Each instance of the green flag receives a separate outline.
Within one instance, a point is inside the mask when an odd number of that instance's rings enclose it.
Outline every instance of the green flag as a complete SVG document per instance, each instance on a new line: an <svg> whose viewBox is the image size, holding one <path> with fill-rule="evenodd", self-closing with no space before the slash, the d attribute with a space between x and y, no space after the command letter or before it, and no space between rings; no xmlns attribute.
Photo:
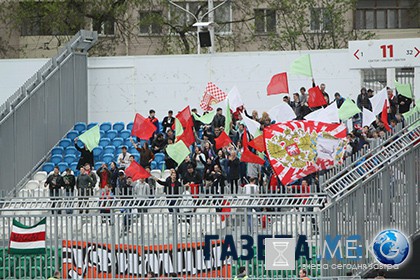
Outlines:
<svg viewBox="0 0 420 280"><path fill-rule="evenodd" d="M232 121L232 117L230 107L228 99L227 101L226 110L225 125L224 130L227 135L229 135L230 129L230 125Z"/></svg>
<svg viewBox="0 0 420 280"><path fill-rule="evenodd" d="M200 117L197 114L193 113L192 114L195 120L202 122L204 124L210 124L213 120L216 113L216 111L214 110Z"/></svg>
<svg viewBox="0 0 420 280"><path fill-rule="evenodd" d="M403 84L396 81L395 80L395 85L396 89L398 92L398 94L406 97L411 99L412 97L412 93L411 84Z"/></svg>
<svg viewBox="0 0 420 280"><path fill-rule="evenodd" d="M183 129L182 125L177 117L176 119L175 117L175 136L176 138L182 135L184 130Z"/></svg>
<svg viewBox="0 0 420 280"><path fill-rule="evenodd" d="M178 165L182 163L189 154L190 152L188 148L182 140L180 141L176 142L178 143L168 145L166 149L167 154L176 162L178 163Z"/></svg>
<svg viewBox="0 0 420 280"><path fill-rule="evenodd" d="M416 114L420 114L420 100L416 100L416 106L407 112L402 114L405 120L408 121ZM416 128L420 125L420 121L416 121L416 123L415 125L411 127L410 131Z"/></svg>
<svg viewBox="0 0 420 280"><path fill-rule="evenodd" d="M344 121L348 120L349 119L356 114L361 112L361 111L353 101L349 98L347 98L343 103L339 110L338 109L339 118Z"/></svg>
<svg viewBox="0 0 420 280"><path fill-rule="evenodd" d="M306 54L293 61L290 68L290 72L291 74L308 76L308 77L312 77L313 76L312 71L310 56L309 54Z"/></svg>
<svg viewBox="0 0 420 280"><path fill-rule="evenodd" d="M96 147L99 145L100 137L100 130L98 125L95 126L88 130L78 137L80 141L82 141L89 151L91 151Z"/></svg>

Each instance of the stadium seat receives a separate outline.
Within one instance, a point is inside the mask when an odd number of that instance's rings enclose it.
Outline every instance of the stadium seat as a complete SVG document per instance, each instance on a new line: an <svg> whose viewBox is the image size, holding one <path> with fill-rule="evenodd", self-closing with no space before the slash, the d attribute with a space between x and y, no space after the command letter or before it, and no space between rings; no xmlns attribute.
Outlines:
<svg viewBox="0 0 420 280"><path fill-rule="evenodd" d="M104 154L102 158L103 162L107 163L108 164L113 161L114 157L114 154L111 154L107 153L109 154Z"/></svg>
<svg viewBox="0 0 420 280"><path fill-rule="evenodd" d="M100 130L100 138L106 137L105 136L106 132L105 132L102 130Z"/></svg>
<svg viewBox="0 0 420 280"><path fill-rule="evenodd" d="M64 162L65 162L70 165L72 163L75 161L76 161L76 156L73 154L67 154L64 158Z"/></svg>
<svg viewBox="0 0 420 280"><path fill-rule="evenodd" d="M100 130L103 130L105 132L109 131L110 129L111 131L112 125L110 122L105 122L100 125Z"/></svg>
<svg viewBox="0 0 420 280"><path fill-rule="evenodd" d="M156 153L154 159L157 163L158 164L163 161L165 160L165 154L163 153Z"/></svg>
<svg viewBox="0 0 420 280"><path fill-rule="evenodd" d="M52 155L51 160L51 161L53 164L57 164L61 162L62 162L63 158L63 156L61 155L55 154L57 155Z"/></svg>
<svg viewBox="0 0 420 280"><path fill-rule="evenodd" d="M157 168L160 170L165 170L166 169L165 162L166 161L162 161L158 163Z"/></svg>
<svg viewBox="0 0 420 280"><path fill-rule="evenodd" d="M99 124L96 122L91 122L93 123L89 123L87 126L87 129L89 129Z"/></svg>
<svg viewBox="0 0 420 280"><path fill-rule="evenodd" d="M75 138L79 136L79 132L75 130L72 130L68 132L66 137L70 140L73 141L74 141Z"/></svg>
<svg viewBox="0 0 420 280"><path fill-rule="evenodd" d="M99 145L103 147L104 147L108 146L111 142L112 141L108 138L101 138L99 142Z"/></svg>
<svg viewBox="0 0 420 280"><path fill-rule="evenodd" d="M106 137L110 139L111 140L112 140L116 137L117 137L118 134L116 130L110 130L106 133Z"/></svg>
<svg viewBox="0 0 420 280"><path fill-rule="evenodd" d="M99 157L102 153L103 152L103 148L102 146L98 146L93 149L93 154L95 157Z"/></svg>
<svg viewBox="0 0 420 280"><path fill-rule="evenodd" d="M116 150L115 146L106 146L103 151L104 154L110 154L114 155L115 154L115 150Z"/></svg>
<svg viewBox="0 0 420 280"><path fill-rule="evenodd" d="M161 170L157 169L153 169L155 170L151 170L150 174L155 177L159 179L160 177L161 179Z"/></svg>
<svg viewBox="0 0 420 280"><path fill-rule="evenodd" d="M102 162L96 162L94 166L94 169L97 170L102 166L103 163L104 165L104 162L100 161Z"/></svg>
<svg viewBox="0 0 420 280"><path fill-rule="evenodd" d="M63 155L64 150L63 147L58 146L54 147L51 151L51 155Z"/></svg>
<svg viewBox="0 0 420 280"><path fill-rule="evenodd" d="M74 162L70 164L70 167L72 171L76 174L76 172L77 170L78 172L77 167L78 162Z"/></svg>
<svg viewBox="0 0 420 280"><path fill-rule="evenodd" d="M33 190L40 187L39 181L37 180L30 180L26 183L25 188L27 190Z"/></svg>
<svg viewBox="0 0 420 280"><path fill-rule="evenodd" d="M64 148L64 149L71 145L72 145L72 141L69 139L65 138L59 141L59 146Z"/></svg>
<svg viewBox="0 0 420 280"><path fill-rule="evenodd" d="M139 162L140 160L140 154L138 152L130 154L133 155L135 159L136 162Z"/></svg>
<svg viewBox="0 0 420 280"><path fill-rule="evenodd" d="M126 129L130 131L131 131L133 126L133 122L129 122L127 125Z"/></svg>
<svg viewBox="0 0 420 280"><path fill-rule="evenodd" d="M43 166L42 170L46 172L47 174L51 172L52 171L53 171L55 165L53 164L55 163L50 162L46 162Z"/></svg>
<svg viewBox="0 0 420 280"><path fill-rule="evenodd" d="M129 149L128 147L128 152L131 154L135 153L139 153L138 152L135 147L130 147Z"/></svg>
<svg viewBox="0 0 420 280"><path fill-rule="evenodd" d="M124 144L123 138L119 137L117 137L113 139L112 142L115 147L118 147Z"/></svg>
<svg viewBox="0 0 420 280"><path fill-rule="evenodd" d="M171 172L171 171L170 169L166 169L162 174L162 179L165 180L170 176Z"/></svg>
<svg viewBox="0 0 420 280"><path fill-rule="evenodd" d="M131 135L131 131L129 130L123 130L119 132L120 137L124 139L128 139Z"/></svg>
<svg viewBox="0 0 420 280"><path fill-rule="evenodd" d="M157 165L156 161L152 161L150 165L150 167L153 171L153 169L157 169Z"/></svg>
<svg viewBox="0 0 420 280"><path fill-rule="evenodd" d="M125 125L123 122L116 122L115 124L114 122L113 129L114 130L118 131L116 132L121 132L123 129L124 131Z"/></svg>
<svg viewBox="0 0 420 280"><path fill-rule="evenodd" d="M84 130L85 132L87 128L86 123L82 122L79 122L74 125L74 130L78 131L80 134L84 132Z"/></svg>
<svg viewBox="0 0 420 280"><path fill-rule="evenodd" d="M78 152L77 150L74 146L70 146L66 148L65 153L67 155L71 154L75 155L79 153Z"/></svg>
<svg viewBox="0 0 420 280"><path fill-rule="evenodd" d="M44 171L38 171L35 175L34 173L33 180L41 181L46 180L47 176L47 173Z"/></svg>
<svg viewBox="0 0 420 280"><path fill-rule="evenodd" d="M129 149L133 147L133 145L130 140L130 138L128 138L124 140L124 145L127 146L128 150Z"/></svg>
<svg viewBox="0 0 420 280"><path fill-rule="evenodd" d="M69 166L67 162L61 162L59 163L58 164L58 165L60 173L64 172Z"/></svg>

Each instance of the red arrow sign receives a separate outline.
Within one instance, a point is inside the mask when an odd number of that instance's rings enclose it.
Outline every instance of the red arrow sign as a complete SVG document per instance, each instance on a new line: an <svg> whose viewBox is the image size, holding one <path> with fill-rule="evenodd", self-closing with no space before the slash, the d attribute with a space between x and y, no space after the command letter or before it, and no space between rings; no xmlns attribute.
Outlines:
<svg viewBox="0 0 420 280"><path fill-rule="evenodd" d="M359 60L360 59L357 55L358 51L359 53L359 48L354 54L355 57L357 57L355 58Z"/></svg>
<svg viewBox="0 0 420 280"><path fill-rule="evenodd" d="M414 57L416 57L420 54L420 50L416 47L414 48L417 52Z"/></svg>

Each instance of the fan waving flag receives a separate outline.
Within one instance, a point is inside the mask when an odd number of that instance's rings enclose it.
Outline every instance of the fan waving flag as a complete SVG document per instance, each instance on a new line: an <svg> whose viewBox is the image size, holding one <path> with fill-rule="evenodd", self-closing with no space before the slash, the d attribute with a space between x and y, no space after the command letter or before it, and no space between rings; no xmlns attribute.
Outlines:
<svg viewBox="0 0 420 280"><path fill-rule="evenodd" d="M183 141L178 141L177 143L168 145L166 148L166 151L169 157L170 156L176 163L177 161L178 165L182 163L189 154L190 152L188 148Z"/></svg>
<svg viewBox="0 0 420 280"><path fill-rule="evenodd" d="M146 179L150 177L151 176L149 172L144 169L140 164L135 161L132 161L130 165L125 169L125 174L129 177L131 177L133 181L136 181L140 179Z"/></svg>
<svg viewBox="0 0 420 280"><path fill-rule="evenodd" d="M200 107L205 111L212 111L213 109L211 106L226 99L227 95L227 94L211 82L209 82L206 88L201 101L200 103Z"/></svg>
<svg viewBox="0 0 420 280"><path fill-rule="evenodd" d="M32 226L27 226L19 222L15 219L13 219L13 226L12 226L9 244L9 254L24 255L42 255L46 254L46 218L44 218L39 222Z"/></svg>
<svg viewBox="0 0 420 280"><path fill-rule="evenodd" d="M78 137L80 141L82 141L89 151L93 151L93 149L99 145L100 137L100 130L98 125L95 125L95 126L85 132Z"/></svg>
<svg viewBox="0 0 420 280"><path fill-rule="evenodd" d="M324 96L318 86L316 87L315 87L308 89L308 106L311 108L323 106L328 104L327 103L325 100Z"/></svg>
<svg viewBox="0 0 420 280"><path fill-rule="evenodd" d="M213 140L215 140L215 144L216 150L222 149L224 147L228 146L232 141L230 137L224 132L226 131L222 131L218 137Z"/></svg>
<svg viewBox="0 0 420 280"><path fill-rule="evenodd" d="M150 122L146 120L143 116L138 113L137 113L135 117L135 118L132 129L131 134L139 138L144 140L148 140L152 137L156 130L156 126L154 125Z"/></svg>
<svg viewBox="0 0 420 280"><path fill-rule="evenodd" d="M290 121L273 125L264 129L264 137L266 150L271 166L283 184L286 185L293 181L300 179L314 172L328 168L336 164L341 162L345 151L346 126L342 124L330 124L321 122L309 121Z"/></svg>
<svg viewBox="0 0 420 280"><path fill-rule="evenodd" d="M388 109L388 105L387 103L389 102L384 102L383 107L383 109L381 113L381 120L383 123L385 128L388 132L392 130L391 129L389 125L388 118L388 112L387 114Z"/></svg>
<svg viewBox="0 0 420 280"><path fill-rule="evenodd" d="M283 93L288 94L289 92L287 74L286 72L285 72L274 75L272 78L268 86L267 87L267 95L281 94Z"/></svg>
<svg viewBox="0 0 420 280"><path fill-rule="evenodd" d="M290 72L291 74L309 76L307 77L311 77L313 76L312 71L311 61L309 53L300 57L293 61L291 65Z"/></svg>
<svg viewBox="0 0 420 280"><path fill-rule="evenodd" d="M184 128L189 127L193 127L194 125L193 119L191 114L190 107L188 106L186 107L176 115L176 117L180 122Z"/></svg>

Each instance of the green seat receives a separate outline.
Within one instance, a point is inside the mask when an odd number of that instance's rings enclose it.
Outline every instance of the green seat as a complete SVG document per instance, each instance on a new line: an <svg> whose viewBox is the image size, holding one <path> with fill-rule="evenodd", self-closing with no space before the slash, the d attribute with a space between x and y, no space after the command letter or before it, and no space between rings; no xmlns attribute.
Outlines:
<svg viewBox="0 0 420 280"><path fill-rule="evenodd" d="M47 265L47 266L42 268L42 276L46 278L49 278L53 276L55 271L55 267L53 266Z"/></svg>
<svg viewBox="0 0 420 280"><path fill-rule="evenodd" d="M18 266L15 268L15 272L14 275L17 279L21 279L26 278L29 276L28 269L28 267L22 266Z"/></svg>
<svg viewBox="0 0 420 280"><path fill-rule="evenodd" d="M34 258L34 262L35 266L39 267L43 267L46 263L45 258L44 256L37 256Z"/></svg>
<svg viewBox="0 0 420 280"><path fill-rule="evenodd" d="M0 279L4 279L9 276L9 268L7 267L0 267Z"/></svg>
<svg viewBox="0 0 420 280"><path fill-rule="evenodd" d="M42 266L34 266L36 267L31 267L31 277L34 278L38 277L42 278Z"/></svg>

